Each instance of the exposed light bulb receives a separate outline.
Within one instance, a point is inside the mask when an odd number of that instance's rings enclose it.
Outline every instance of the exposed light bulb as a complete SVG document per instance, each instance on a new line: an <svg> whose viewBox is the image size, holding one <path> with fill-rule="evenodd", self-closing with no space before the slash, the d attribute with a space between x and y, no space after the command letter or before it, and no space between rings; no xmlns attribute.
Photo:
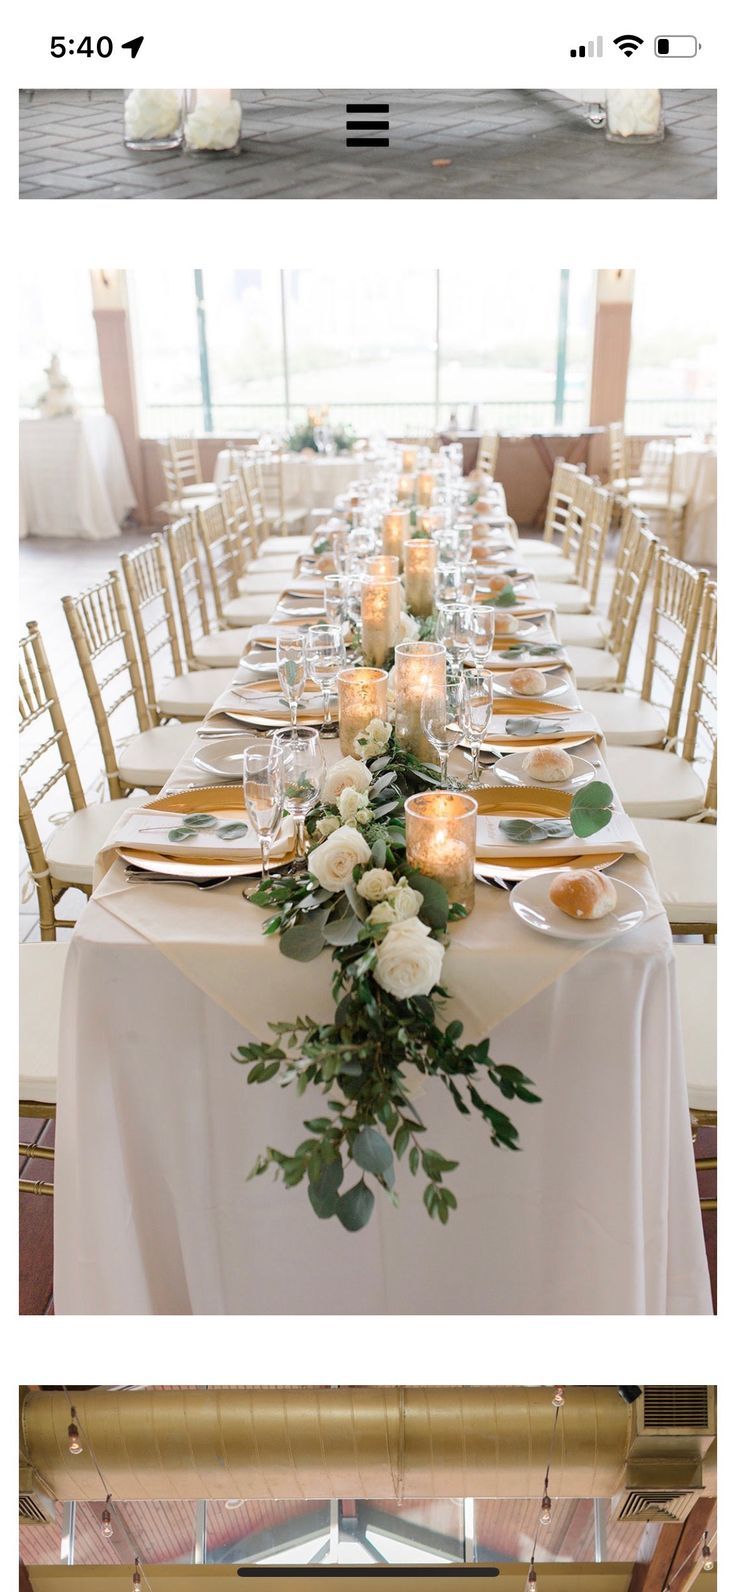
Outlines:
<svg viewBox="0 0 736 1592"><path fill-rule="evenodd" d="M526 1585L527 1592L536 1592L537 1582L537 1578L536 1571L533 1564L529 1568Z"/></svg>
<svg viewBox="0 0 736 1592"><path fill-rule="evenodd" d="M551 1522L551 1499L546 1490L541 1503L540 1518L540 1523L547 1524Z"/></svg>
<svg viewBox="0 0 736 1592"><path fill-rule="evenodd" d="M110 1511L106 1506L101 1513L101 1531L103 1536L109 1538L113 1536L113 1530Z"/></svg>
<svg viewBox="0 0 736 1592"><path fill-rule="evenodd" d="M68 1426L68 1437L69 1441L68 1446L70 1454L77 1455L82 1453L83 1449L76 1420L76 1412L73 1406L71 1409L71 1420Z"/></svg>
<svg viewBox="0 0 736 1592"><path fill-rule="evenodd" d="M714 1568L714 1561L711 1548L708 1540L706 1536L702 1550L702 1562L701 1567L704 1572L711 1572Z"/></svg>
<svg viewBox="0 0 736 1592"><path fill-rule="evenodd" d="M136 1556L135 1562L135 1566L132 1579L133 1592L138 1592L138 1589L140 1589L142 1580L139 1567L139 1561Z"/></svg>
<svg viewBox="0 0 736 1592"><path fill-rule="evenodd" d="M565 1405L565 1394L563 1386L556 1386L555 1388L552 1402L555 1407L560 1408Z"/></svg>

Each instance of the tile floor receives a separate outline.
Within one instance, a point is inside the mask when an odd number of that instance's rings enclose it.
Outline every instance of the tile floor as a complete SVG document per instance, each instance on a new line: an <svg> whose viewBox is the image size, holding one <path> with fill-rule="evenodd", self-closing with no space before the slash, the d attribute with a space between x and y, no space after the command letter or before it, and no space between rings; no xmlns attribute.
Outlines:
<svg viewBox="0 0 736 1592"><path fill-rule="evenodd" d="M608 142L602 130L590 128L584 110L550 90L236 90L243 104L243 143L236 155L134 152L125 149L122 136L122 90L21 90L20 101L20 196L29 199L326 198L392 199L541 198L715 198L716 189L716 93L711 90L665 90L666 136L664 142L634 147ZM355 99L389 102L390 148L358 149L345 148L345 105Z"/></svg>

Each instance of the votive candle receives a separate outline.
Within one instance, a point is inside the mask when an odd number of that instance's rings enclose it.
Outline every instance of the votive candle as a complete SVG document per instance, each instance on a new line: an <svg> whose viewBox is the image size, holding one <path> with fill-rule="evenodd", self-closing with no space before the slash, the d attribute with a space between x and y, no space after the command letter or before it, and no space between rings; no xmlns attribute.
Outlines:
<svg viewBox="0 0 736 1592"><path fill-rule="evenodd" d="M451 902L461 903L469 912L474 904L474 874L478 804L472 797L458 793L434 791L418 793L408 798L405 804L406 844L408 866L443 885Z"/></svg>
<svg viewBox="0 0 736 1592"><path fill-rule="evenodd" d="M365 565L366 575L370 577L389 580L398 578L400 566L399 556L395 554L382 554L367 558Z"/></svg>
<svg viewBox="0 0 736 1592"><path fill-rule="evenodd" d="M387 689L388 675L384 669L373 667L352 667L341 671L337 676L339 729L341 750L345 755L356 756L355 739L373 719L387 720Z"/></svg>
<svg viewBox="0 0 736 1592"><path fill-rule="evenodd" d="M406 749L424 761L436 764L438 759L437 753L422 729L421 708L423 699L445 699L446 653L441 643L427 641L408 641L397 644L395 654L395 697L396 701L395 730L398 741Z"/></svg>
<svg viewBox="0 0 736 1592"><path fill-rule="evenodd" d="M412 473L403 473L398 477L397 490L397 495L400 501L408 501L413 499L415 495L416 476Z"/></svg>
<svg viewBox="0 0 736 1592"><path fill-rule="evenodd" d="M404 447L402 455L402 472L408 474L412 474L416 471L417 465L417 447Z"/></svg>
<svg viewBox="0 0 736 1592"><path fill-rule="evenodd" d="M433 471L421 471L416 478L416 495L418 503L423 506L430 506L432 502L435 490L436 482L436 478Z"/></svg>
<svg viewBox="0 0 736 1592"><path fill-rule="evenodd" d="M398 579L388 580L367 579L363 583L361 597L361 632L362 648L365 659L371 665L382 666L389 652L395 645L399 635L401 610L400 601L400 584Z"/></svg>
<svg viewBox="0 0 736 1592"><path fill-rule="evenodd" d="M438 558L438 545L429 538L415 537L407 541L404 550L405 594L407 607L410 613L418 617L425 617L432 613L434 606L435 575Z"/></svg>
<svg viewBox="0 0 736 1592"><path fill-rule="evenodd" d="M404 544L410 532L410 515L408 509L395 508L384 515L382 532L383 550L385 554L397 556L402 565Z"/></svg>

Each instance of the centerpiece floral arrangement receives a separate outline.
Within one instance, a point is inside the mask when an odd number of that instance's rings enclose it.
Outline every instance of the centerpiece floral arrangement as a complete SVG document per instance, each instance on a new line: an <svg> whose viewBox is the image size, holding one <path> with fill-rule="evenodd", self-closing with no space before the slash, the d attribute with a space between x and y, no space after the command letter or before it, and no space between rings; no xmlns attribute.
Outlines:
<svg viewBox="0 0 736 1592"><path fill-rule="evenodd" d="M328 1096L325 1113L305 1120L306 1137L290 1154L269 1146L249 1174L257 1177L273 1167L288 1188L306 1180L311 1207L319 1218L337 1217L345 1228L355 1232L368 1223L376 1203L372 1181L395 1202L396 1161L406 1157L411 1174L425 1177L423 1200L428 1214L445 1224L458 1201L445 1180L458 1164L427 1144L415 1096L423 1078L439 1077L462 1115L481 1114L494 1145L517 1150L519 1133L507 1113L480 1091L491 1087L505 1100L538 1101L530 1079L516 1067L494 1063L487 1038L476 1044L464 1043L461 1022L443 1023L442 1007L449 995L441 980L448 924L466 914L437 881L409 870L406 860L403 804L410 792L440 783L437 771L398 745L391 725L375 719L355 741L355 756L343 758L328 770L320 804L307 821L311 844L306 869L265 879L250 899L271 911L263 932L278 935L282 954L309 962L329 947L333 960L332 993L337 1004L332 1023L322 1024L307 1016L270 1024L274 1041L239 1046L234 1059L248 1066L248 1083L266 1083L275 1077L301 1094L312 1084Z"/></svg>
<svg viewBox="0 0 736 1592"><path fill-rule="evenodd" d="M352 452L357 440L356 433L351 426L344 424L332 425L329 420L329 409L325 406L321 409L309 409L305 421L293 427L286 437L286 447L289 451L296 452L312 451L316 453L320 452L320 442L317 433L329 428L330 450L337 453Z"/></svg>

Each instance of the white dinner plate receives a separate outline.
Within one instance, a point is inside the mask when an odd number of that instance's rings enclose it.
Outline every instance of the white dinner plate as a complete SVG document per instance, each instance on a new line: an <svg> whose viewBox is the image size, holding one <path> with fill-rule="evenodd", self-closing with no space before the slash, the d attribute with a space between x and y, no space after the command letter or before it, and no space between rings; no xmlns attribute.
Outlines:
<svg viewBox="0 0 736 1592"><path fill-rule="evenodd" d="M543 693L532 696L527 696L517 692L502 676L497 681L494 677L493 684L494 693L500 696L513 699L519 702L528 702L530 706L530 712L533 713L533 704L562 694L569 689L572 683L569 671L564 671L564 677L558 680L550 679L546 685ZM544 670L545 675L549 675L552 671Z"/></svg>
<svg viewBox="0 0 736 1592"><path fill-rule="evenodd" d="M242 780L243 772L243 755L245 746L250 743L251 737L245 732L241 738L230 734L220 740L213 739L203 747L194 753L193 762L204 771L235 782Z"/></svg>
<svg viewBox="0 0 736 1592"><path fill-rule="evenodd" d="M549 900L551 877L534 874L517 884L510 895L511 906L523 922L533 930L552 937L579 941L602 942L639 925L647 917L647 904L641 893L629 884L619 880L614 881L617 894L617 903L613 910L604 917L596 920L580 920L569 917Z"/></svg>
<svg viewBox="0 0 736 1592"><path fill-rule="evenodd" d="M495 763L493 771L504 783L523 786L528 785L542 789L552 789L571 792L583 787L597 777L598 771L588 760L578 757L572 757L573 773L568 780L552 782L536 779L522 766L530 748L525 751L511 753L501 758Z"/></svg>

